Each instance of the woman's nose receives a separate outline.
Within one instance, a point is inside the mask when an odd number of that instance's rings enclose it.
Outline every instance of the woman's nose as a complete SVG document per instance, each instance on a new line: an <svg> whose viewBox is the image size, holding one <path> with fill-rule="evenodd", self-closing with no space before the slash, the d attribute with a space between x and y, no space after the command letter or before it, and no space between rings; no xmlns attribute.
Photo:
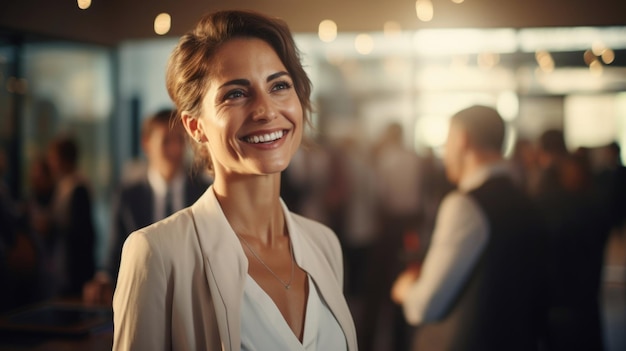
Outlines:
<svg viewBox="0 0 626 351"><path fill-rule="evenodd" d="M252 113L252 118L255 120L271 120L276 118L277 114L275 108L270 100L270 98L265 96L257 96L254 107Z"/></svg>

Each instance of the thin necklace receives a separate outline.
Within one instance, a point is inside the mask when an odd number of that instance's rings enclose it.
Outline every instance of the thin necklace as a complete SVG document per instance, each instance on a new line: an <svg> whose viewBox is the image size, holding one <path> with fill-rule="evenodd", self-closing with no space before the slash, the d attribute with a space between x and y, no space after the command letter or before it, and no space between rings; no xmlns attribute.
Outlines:
<svg viewBox="0 0 626 351"><path fill-rule="evenodd" d="M289 281L285 283L257 254L243 237L236 233L236 234L245 245L248 249L259 262L285 287L286 291L289 289L293 281L294 275L294 260L293 251L290 244L289 246L291 259L291 272Z"/></svg>

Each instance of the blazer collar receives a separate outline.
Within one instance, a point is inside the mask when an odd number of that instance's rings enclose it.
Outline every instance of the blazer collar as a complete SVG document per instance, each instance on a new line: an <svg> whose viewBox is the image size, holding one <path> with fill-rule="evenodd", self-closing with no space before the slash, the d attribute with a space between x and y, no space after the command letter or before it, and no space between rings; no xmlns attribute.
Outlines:
<svg viewBox="0 0 626 351"><path fill-rule="evenodd" d="M216 312L219 330L225 350L238 349L240 344L240 309L243 291L243 287L248 268L248 263L242 248L232 228L228 222L214 193L211 185L195 204L191 206L196 232L204 257L206 277L210 287L211 295ZM226 323L220 322L226 319Z"/></svg>

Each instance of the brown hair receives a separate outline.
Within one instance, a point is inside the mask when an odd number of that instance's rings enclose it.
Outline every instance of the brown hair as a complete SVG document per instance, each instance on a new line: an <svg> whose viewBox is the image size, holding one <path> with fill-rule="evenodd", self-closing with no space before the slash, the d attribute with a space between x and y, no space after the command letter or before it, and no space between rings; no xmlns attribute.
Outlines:
<svg viewBox="0 0 626 351"><path fill-rule="evenodd" d="M311 111L310 95L311 91L311 83L300 61L300 55L287 24L283 20L266 16L262 14L250 11L233 10L215 12L204 15L193 29L181 37L176 47L169 58L166 75L166 85L169 94L179 111L187 111L196 116L201 114L201 103L211 79L213 57L222 44L232 39L244 37L261 39L269 44L273 48L293 80L295 90L303 110L305 124L310 124L309 115ZM211 164L210 157L206 148L196 147L196 156L210 168Z"/></svg>
<svg viewBox="0 0 626 351"><path fill-rule="evenodd" d="M490 107L478 105L474 105L458 112L453 116L451 122L457 123L467 132L472 143L476 146L480 148L493 151L502 152L503 145L505 134L505 125L503 120L497 111Z"/></svg>

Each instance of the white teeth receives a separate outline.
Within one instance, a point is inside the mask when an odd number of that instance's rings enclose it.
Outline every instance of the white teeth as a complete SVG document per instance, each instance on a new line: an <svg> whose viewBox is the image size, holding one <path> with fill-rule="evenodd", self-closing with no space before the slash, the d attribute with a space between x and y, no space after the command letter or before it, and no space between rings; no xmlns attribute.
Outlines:
<svg viewBox="0 0 626 351"><path fill-rule="evenodd" d="M278 131L267 134L251 136L246 138L246 142L251 143L258 143L269 142L277 140L281 138L282 138L283 134L284 134L282 130Z"/></svg>

